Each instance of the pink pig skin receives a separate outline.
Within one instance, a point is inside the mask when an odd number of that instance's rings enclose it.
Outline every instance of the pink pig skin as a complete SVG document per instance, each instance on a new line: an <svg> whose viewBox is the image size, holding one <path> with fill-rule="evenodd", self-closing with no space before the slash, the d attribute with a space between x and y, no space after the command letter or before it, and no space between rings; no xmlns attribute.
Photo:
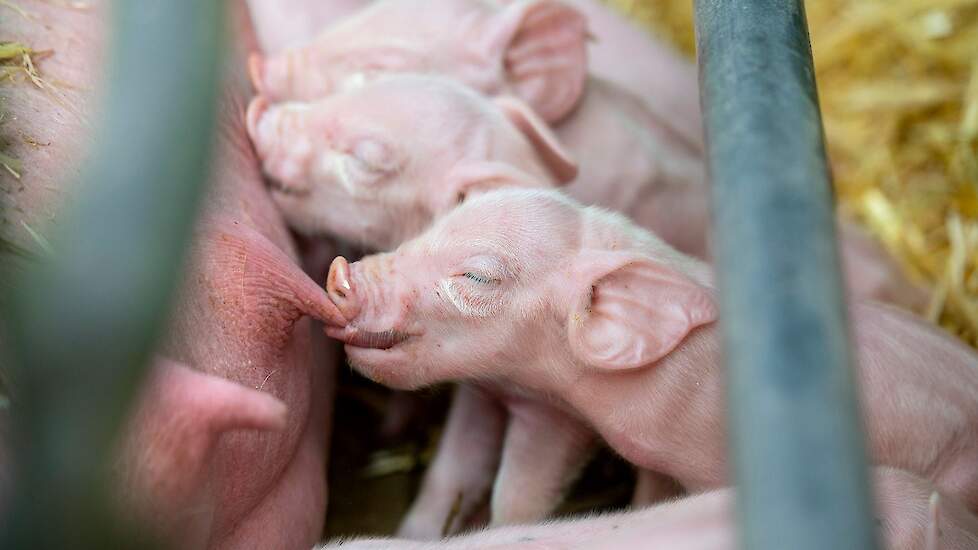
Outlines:
<svg viewBox="0 0 978 550"><path fill-rule="evenodd" d="M420 231L434 218L454 207L457 197L498 187L557 186L560 173L569 173L569 162L551 162L569 157L535 117L511 99L488 100L443 77L394 74L309 104L291 103L270 106L260 98L249 108L249 129L267 173L278 180L271 192L292 224L310 235L323 234L336 235L377 248L389 248ZM465 429L449 430L420 498L405 521L402 535L420 538L438 536L459 494L463 494L460 516L447 532L453 532L482 493L483 480L492 479L492 462L469 460L471 442L463 437L453 442L453 435L472 431L494 433L492 425L477 427L477 415L468 414ZM884 254L872 254L874 243L848 225L847 258L863 276L850 276L856 296L866 294L905 300L917 296L902 278L889 276L897 269ZM672 482L645 470L635 503L649 503L674 491ZM636 202L662 220L668 212L692 220L701 214L684 210L682 203L659 200L654 196L637 196ZM532 479L543 479L541 472L554 472L557 465L538 460L523 464ZM567 456L582 447L572 438L566 441L568 448L549 456ZM497 522L508 516L502 498L496 501ZM685 238L676 225L668 229L674 242ZM484 435L489 454L502 442ZM580 467L564 460L565 476ZM542 502L523 491L523 502ZM551 506L538 506L536 514L544 515ZM540 490L552 495L559 483ZM460 405L453 413L472 405Z"/></svg>
<svg viewBox="0 0 978 550"><path fill-rule="evenodd" d="M690 143L702 145L700 109L696 68L667 44L642 29L612 8L597 0L563 0L583 13L587 17L589 33L593 36L588 42L588 62L592 74L598 78L614 83L638 97L649 98L648 107L653 110L657 118L674 121L670 125L683 134Z"/></svg>
<svg viewBox="0 0 978 550"><path fill-rule="evenodd" d="M312 39L324 26L332 24L338 19L348 16L369 4L369 0L246 0L255 24L258 41L262 51L269 53L279 52L288 47L297 46Z"/></svg>
<svg viewBox="0 0 978 550"><path fill-rule="evenodd" d="M562 499L564 493L586 463L595 442L593 430L551 405L490 384L480 385L463 384L459 386L435 460L428 470L420 493L399 529L398 535L416 539L431 539L457 532L468 526L486 497L490 495L491 525L501 525L537 522L549 515Z"/></svg>
<svg viewBox="0 0 978 550"><path fill-rule="evenodd" d="M420 540L433 539L460 532L474 523L478 526L485 496L490 496L489 524L494 525L532 523L546 518L561 502L564 494L591 456L596 438L592 429L578 419L549 404L491 384L460 384L449 413L446 427L433 462L427 471L419 494L398 529L399 536Z"/></svg>
<svg viewBox="0 0 978 550"><path fill-rule="evenodd" d="M279 178L271 193L295 227L309 234L332 234L373 247L391 247L421 231L436 216L450 210L463 197L501 185L519 186L571 179L576 169L542 120L513 99L501 98L493 102L451 80L432 76L396 75L375 79L363 87L309 104L266 105L260 98L249 107L248 128L267 172ZM493 407L486 402L487 394L499 399L498 391L460 389L459 402L452 410L443 446L401 531L404 535L427 539L441 535L453 509L458 509L446 531L452 533L462 528L492 487L492 521L497 524L542 519L554 508L566 486L587 459L594 436L578 422L568 419L558 422L558 412L539 403L507 399ZM545 460L536 460L529 443L546 440L552 450ZM533 489L522 480L534 479Z"/></svg>
<svg viewBox="0 0 978 550"><path fill-rule="evenodd" d="M459 197L457 179L442 177L452 169L443 156L451 151L471 162L471 145L479 141L479 132L451 140L429 129L436 124L458 127L472 118L472 108L461 112L442 90L418 97L416 83L384 94L367 83L381 73L418 70L449 74L489 94L519 94L557 124L558 135L579 158L581 176L567 190L578 199L624 211L682 250L705 256L708 216L697 115L677 116L685 110L672 107L686 101L686 110L697 114L694 70L665 49L646 57L655 73L666 71L676 78L658 78L624 87L592 77L581 86L585 73L568 69L576 63L583 67L584 36L580 15L553 2L513 2L504 9L497 5L460 0L452 2L382 2L322 33L311 46L251 62L252 78L266 96L253 103L251 128L267 127L266 136L252 131L267 173L277 182L273 194L293 226L310 235L327 234L386 250L421 230ZM385 130L387 150L424 163L414 163L415 176L353 178L374 149L357 156L356 145L324 144L329 116L345 120L359 118L359 130L338 132L349 141L370 126ZM924 300L921 292L905 282L893 262L876 246L870 258L852 254L848 243L844 249L870 270L850 270L856 294L893 297L917 309ZM420 536L418 514L428 518L428 536L439 534L443 520L429 519L452 507L456 493L488 476L484 471L457 477L457 488L444 481L449 475L432 474L441 481L437 489L422 491L422 498L406 520L404 533ZM620 51L622 43L642 40L633 28L621 29L622 20L598 5L584 1L575 3L591 18L590 27L598 36L591 50ZM629 93L649 85L674 88L650 106ZM324 170L316 157L324 152L340 154L353 168ZM268 99L319 98L323 93L340 91L342 96L270 107ZM527 186L526 178L498 177L477 187ZM529 174L539 174L526 159L497 155L493 160L504 161ZM537 80L524 78L519 67L534 63L547 68ZM419 105L428 105L438 97L440 111L425 107L423 116L415 115ZM561 182L559 173L535 180L550 185ZM489 52L488 56L452 57L467 50ZM457 442L445 441L443 453L458 447ZM542 55L551 55L558 63L549 67ZM473 36L493 37L487 41L470 41ZM506 69L491 64L504 59ZM447 465L462 457L436 462ZM862 282L872 270L870 285Z"/></svg>
<svg viewBox="0 0 978 550"><path fill-rule="evenodd" d="M506 428L507 415L503 405L495 397L477 386L462 384L456 390L438 451L432 464L427 471L419 494L398 530L398 536L420 540L437 538L460 531L490 493L500 460L501 444Z"/></svg>
<svg viewBox="0 0 978 550"><path fill-rule="evenodd" d="M565 153L540 120L510 97L491 101L444 77L391 74L317 102L270 105L260 98L249 107L249 129L266 172L278 181L271 192L292 225L307 233L335 235L376 248L388 248L419 232L434 218L452 208L460 197L495 187L553 186L573 170ZM449 430L433 471L444 466L449 471L430 475L432 487L424 487L420 499L406 519L402 534L417 537L439 535L459 493L463 495L461 512L468 512L472 499L479 499L481 480L492 478L492 467L488 462L468 460L468 440L451 441L452 434L480 430L472 414L465 430ZM557 469L557 459L550 467L539 460L523 462L528 476L540 480ZM638 202L675 214L683 212L683 204L642 196ZM583 449L576 438L568 438L564 449L549 456L568 456ZM537 502L540 517L552 508L524 492L521 502ZM649 484L643 484L643 493L635 502L646 502L661 495L659 490L648 492ZM508 516L504 497L498 497L495 521ZM540 491L553 496L566 484L554 483ZM562 459L566 476L580 467ZM660 479L657 483L668 496L672 483ZM654 476L646 471L640 479L647 482ZM525 511L517 516L524 520L533 519ZM483 437L497 447L502 442ZM495 494L506 493L501 484ZM673 231L674 241L683 239ZM562 426L575 424L568 419ZM465 464L465 468L448 465Z"/></svg>
<svg viewBox="0 0 978 550"><path fill-rule="evenodd" d="M493 384L555 404L594 427L617 452L638 466L673 477L694 493L723 486L727 481L723 397L712 273L705 264L683 255L623 217L577 203L554 191L502 190L476 196L434 224L430 230L391 253L371 256L349 266L341 257L334 261L328 286L330 296L350 322L344 327L328 327L328 334L345 342L349 360L362 373L393 388L409 389L449 380ZM943 492L978 510L978 359L970 349L939 330L896 309L864 303L851 308L869 450L874 464L901 468L927 477Z"/></svg>
<svg viewBox="0 0 978 550"><path fill-rule="evenodd" d="M224 434L240 430L280 431L286 427L288 414L285 404L263 392L233 383L221 377L205 375L184 365L164 360L157 363L139 401L139 407L128 430L118 471L124 488L121 497L132 501L137 516L165 536L180 533L181 544L200 547L206 545L212 527L217 497L211 483L214 467L214 448ZM140 495L150 495L154 498L140 501Z"/></svg>
<svg viewBox="0 0 978 550"><path fill-rule="evenodd" d="M578 200L624 213L681 251L702 258L708 258L709 209L698 112L695 107L696 83L693 69L666 49L649 42L643 55L628 54L627 58L648 60L640 67L605 62L641 42L643 35L609 10L588 0L577 0L570 5L554 0L523 0L498 3L479 0L380 0L318 35L310 44L267 58L253 57L249 69L265 103L283 100L313 100L358 86L384 73L419 72L446 74L490 96L516 95L553 125L557 138L579 164L578 177L566 190ZM307 233L319 230L349 238L352 227L366 245L387 250L405 237L404 222L392 224L314 199L325 194L321 178L311 187L308 172L291 165L275 169L263 153L267 173L284 188L294 191L288 204L279 201L291 223ZM928 294L908 281L881 246L846 221L839 222L850 290L854 296L890 301L920 312L928 301ZM598 64L624 82L624 74L656 75L633 78L629 87L587 75L587 38L589 25L598 27L598 35L616 37L600 49ZM411 232L427 225L417 220L434 212L424 206L436 200L431 193L454 198L452 186L433 189L429 182L424 191L399 190L402 203L410 196L417 207L407 217ZM317 148L306 140L284 136L282 145L265 147L309 156ZM371 194L370 186L359 185L354 209L362 210ZM388 136L392 140L420 139L410 133ZM459 114L446 109L438 117L454 121ZM311 129L294 122L301 135L319 127L310 121ZM337 220L328 227L314 222L317 218ZM341 210L350 212L341 223L336 216ZM318 103L310 108L317 113L328 108ZM314 216L309 213L328 209L332 213ZM297 198L304 189L310 197Z"/></svg>
<svg viewBox="0 0 978 550"><path fill-rule="evenodd" d="M477 0L380 0L324 32L304 48L290 50L266 59L252 58L251 71L257 90L270 101L318 99L387 72L424 72L448 75L486 94L517 96L553 125L558 137L580 161L579 180L568 190L579 199L625 212L640 198L657 197L654 211L629 213L661 232L673 231L678 236L692 235L676 242L685 252L705 255L706 197L701 186L705 174L700 159L699 125L695 120L662 117L631 91L587 74L587 21L584 14L556 0L521 0L502 4ZM672 57L663 65L679 66ZM681 81L691 71L687 66ZM689 96L696 97L694 86Z"/></svg>
<svg viewBox="0 0 978 550"><path fill-rule="evenodd" d="M248 127L265 172L273 179L272 195L291 225L304 234L317 237L329 235L373 249L390 249L421 232L436 217L450 210L467 195L502 185L538 187L545 182L569 181L577 168L544 123L535 115L510 98L491 101L448 78L402 74L380 77L364 86L310 103L269 104L260 96L248 108Z"/></svg>
<svg viewBox="0 0 978 550"><path fill-rule="evenodd" d="M168 335L159 353L165 357L150 376L154 381L135 408L140 411L122 441L117 492L139 518L151 515L152 527L180 548L309 548L321 535L326 499L325 469L334 355L306 317L341 319L323 290L300 270L288 230L266 191L244 125L244 107L249 87L246 75L232 73L225 84L216 139L216 155L210 189ZM87 10L36 0L19 2L32 15L28 19L12 14L5 22L6 37L55 54L37 64L43 78L64 84L55 95L26 83L5 86L5 131L32 138L39 146L17 138L6 152L23 160L24 176L5 198L11 222L4 235L27 247L32 242L20 222L42 231L53 220L77 179L79 159L90 142L93 105L90 91L96 89L105 15L99 4ZM243 67L245 51L254 50L243 2L229 2L237 42L229 66Z"/></svg>
<svg viewBox="0 0 978 550"><path fill-rule="evenodd" d="M354 540L322 546L320 550L474 550L483 548L500 550L589 549L630 550L638 548L659 548L673 550L732 550L738 548L734 522L732 489L721 489L637 511L560 521L540 525L497 528L440 542L423 543L391 539ZM904 471L888 468L876 468L873 474L879 528L884 547L890 550L970 550L978 546L978 519L955 500L939 494L930 483Z"/></svg>

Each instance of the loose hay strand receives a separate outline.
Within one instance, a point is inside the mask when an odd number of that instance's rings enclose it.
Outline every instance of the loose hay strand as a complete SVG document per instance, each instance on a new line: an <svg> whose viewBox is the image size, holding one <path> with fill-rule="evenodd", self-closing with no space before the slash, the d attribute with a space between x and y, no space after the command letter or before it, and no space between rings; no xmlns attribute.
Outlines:
<svg viewBox="0 0 978 550"><path fill-rule="evenodd" d="M35 242L40 250L49 257L55 256L55 250L50 241L41 234L36 231L29 225L25 222L21 220L21 224Z"/></svg>
<svg viewBox="0 0 978 550"><path fill-rule="evenodd" d="M22 165L21 161L0 152L0 165L11 175L18 180L21 178Z"/></svg>

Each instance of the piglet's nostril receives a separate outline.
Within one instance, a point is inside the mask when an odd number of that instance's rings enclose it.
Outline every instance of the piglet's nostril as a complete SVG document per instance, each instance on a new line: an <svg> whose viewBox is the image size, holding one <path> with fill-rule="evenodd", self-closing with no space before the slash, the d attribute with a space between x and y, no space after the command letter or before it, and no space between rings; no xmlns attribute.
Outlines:
<svg viewBox="0 0 978 550"><path fill-rule="evenodd" d="M351 282L349 264L345 257L339 256L333 260L329 272L326 285L328 295L347 320L354 319L359 312L360 305Z"/></svg>

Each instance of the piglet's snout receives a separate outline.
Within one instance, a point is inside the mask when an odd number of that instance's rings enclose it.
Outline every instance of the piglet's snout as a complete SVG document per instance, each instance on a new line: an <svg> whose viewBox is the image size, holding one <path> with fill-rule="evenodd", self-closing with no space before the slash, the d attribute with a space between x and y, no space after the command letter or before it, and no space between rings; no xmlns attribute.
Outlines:
<svg viewBox="0 0 978 550"><path fill-rule="evenodd" d="M337 307L346 319L351 320L356 318L360 311L361 307L360 299L357 295L350 276L350 269L348 261L340 255L332 261L327 279L327 292L330 299Z"/></svg>
<svg viewBox="0 0 978 550"><path fill-rule="evenodd" d="M273 101L278 101L289 99L294 75L295 52L287 51L280 55L267 58L256 53L251 55L248 60L248 72L255 91L268 97Z"/></svg>
<svg viewBox="0 0 978 550"><path fill-rule="evenodd" d="M264 75L265 67L264 59L259 53L252 53L248 59L248 73L254 89L258 94L265 94Z"/></svg>
<svg viewBox="0 0 978 550"><path fill-rule="evenodd" d="M247 130L251 139L258 145L260 137L259 132L259 124L269 107L267 99L263 96L259 95L254 98L248 106L245 117Z"/></svg>

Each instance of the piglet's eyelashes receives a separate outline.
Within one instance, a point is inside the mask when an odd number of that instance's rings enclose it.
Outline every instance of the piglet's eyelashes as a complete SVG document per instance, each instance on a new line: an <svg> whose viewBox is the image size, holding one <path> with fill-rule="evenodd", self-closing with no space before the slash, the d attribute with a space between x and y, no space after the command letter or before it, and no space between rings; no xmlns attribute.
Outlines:
<svg viewBox="0 0 978 550"><path fill-rule="evenodd" d="M499 286L507 276L507 272L500 260L490 255L477 255L466 260L455 272L455 277L464 279L468 282L486 286Z"/></svg>
<svg viewBox="0 0 978 550"><path fill-rule="evenodd" d="M492 277L488 275L482 274L475 272L466 272L461 275L465 278L480 284L489 286L490 285L497 285L501 283L501 279Z"/></svg>
<svg viewBox="0 0 978 550"><path fill-rule="evenodd" d="M475 317L487 317L491 315L497 310L504 295L502 290L506 275L505 270L500 262L494 258L486 256L476 256L469 259L464 263L450 276L440 282L441 295L455 307L463 315Z"/></svg>

